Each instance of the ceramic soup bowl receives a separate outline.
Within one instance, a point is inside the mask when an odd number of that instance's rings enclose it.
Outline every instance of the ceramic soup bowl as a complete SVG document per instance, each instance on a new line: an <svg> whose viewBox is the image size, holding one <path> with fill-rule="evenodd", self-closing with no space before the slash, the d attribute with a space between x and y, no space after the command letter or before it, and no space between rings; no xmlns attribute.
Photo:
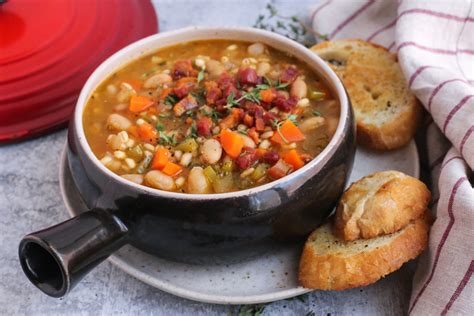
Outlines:
<svg viewBox="0 0 474 316"><path fill-rule="evenodd" d="M241 252L243 257L248 250L265 243L304 237L321 223L333 209L343 191L347 179L351 171L355 150L355 131L353 114L348 97L342 84L335 74L319 57L303 46L275 33L249 28L190 28L150 36L124 48L106 60L89 78L82 90L69 129L67 155L69 167L78 190L90 210L60 224L25 236L20 244L19 251L20 259L24 272L33 283L46 294L57 297L63 296L89 271L125 244L130 244L142 250L156 255L184 261L203 262L210 256ZM303 62L324 81L340 104L340 118L336 132L325 149L310 162L300 169L276 181L246 190L216 194L189 194L162 191L130 182L104 167L91 151L84 134L82 116L88 98L97 86L112 73L131 61L164 47L187 41L221 39L261 42L276 49L290 54Z"/></svg>

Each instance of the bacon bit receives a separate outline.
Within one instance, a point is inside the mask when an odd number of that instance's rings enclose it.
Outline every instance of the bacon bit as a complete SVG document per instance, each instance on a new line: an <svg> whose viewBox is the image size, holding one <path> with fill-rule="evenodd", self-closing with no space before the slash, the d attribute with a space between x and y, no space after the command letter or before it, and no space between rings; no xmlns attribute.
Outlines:
<svg viewBox="0 0 474 316"><path fill-rule="evenodd" d="M265 123L263 119L264 118L256 118L255 121L255 126L256 130L260 132L264 131L265 127Z"/></svg>
<svg viewBox="0 0 474 316"><path fill-rule="evenodd" d="M173 90L173 91L180 99L184 97L190 93L194 87L196 83L196 78L190 77L185 77L180 79L176 82L176 86Z"/></svg>
<svg viewBox="0 0 474 316"><path fill-rule="evenodd" d="M160 100L165 100L166 98L173 90L172 88L166 88L162 90L159 97Z"/></svg>
<svg viewBox="0 0 474 316"><path fill-rule="evenodd" d="M275 113L271 112L265 112L263 115L264 122L267 124L268 124L275 121L276 120L278 120L278 116Z"/></svg>
<svg viewBox="0 0 474 316"><path fill-rule="evenodd" d="M198 135L206 137L210 135L211 134L212 120L208 117L201 117L197 122L196 126Z"/></svg>
<svg viewBox="0 0 474 316"><path fill-rule="evenodd" d="M242 109L236 108L232 108L231 113L223 119L221 121L218 126L222 129L234 128L235 127L239 124L242 118L243 118L244 112Z"/></svg>
<svg viewBox="0 0 474 316"><path fill-rule="evenodd" d="M302 153L301 155L300 153L301 160L302 158L304 162L307 163L313 159L314 158L310 155L306 153Z"/></svg>
<svg viewBox="0 0 474 316"><path fill-rule="evenodd" d="M248 168L254 164L258 159L257 154L255 149L247 147L245 147L242 154L238 157L235 160L236 165L241 169L243 170Z"/></svg>
<svg viewBox="0 0 474 316"><path fill-rule="evenodd" d="M184 77L197 77L198 72L194 69L193 69L191 60L179 60L174 63L172 70L172 76L174 80Z"/></svg>
<svg viewBox="0 0 474 316"><path fill-rule="evenodd" d="M266 151L262 158L264 162L272 165L276 163L280 158L280 155L275 151Z"/></svg>
<svg viewBox="0 0 474 316"><path fill-rule="evenodd" d="M206 92L206 101L208 105L214 105L218 99L222 98L222 92L220 88L218 86L217 82L213 81L208 81L204 83L204 84Z"/></svg>
<svg viewBox="0 0 474 316"><path fill-rule="evenodd" d="M237 78L238 82L242 85L253 85L257 84L258 81L258 77L255 69L251 68L240 68L237 73Z"/></svg>
<svg viewBox="0 0 474 316"><path fill-rule="evenodd" d="M186 98L184 98L174 105L173 110L176 116L180 116L184 114L186 111L197 107L198 105L197 101L196 100L193 96L189 94Z"/></svg>
<svg viewBox="0 0 474 316"><path fill-rule="evenodd" d="M252 127L254 122L254 118L250 115L247 112L244 117L243 122L246 126L251 127Z"/></svg>
<svg viewBox="0 0 474 316"><path fill-rule="evenodd" d="M296 105L298 103L298 99L294 97L290 97L289 99L285 99L284 97L280 95L275 99L273 103L277 106L279 110L286 112L290 112Z"/></svg>
<svg viewBox="0 0 474 316"><path fill-rule="evenodd" d="M221 74L217 80L217 82L220 88L223 89L231 85L234 86L235 86L235 78L231 76L226 72L225 72Z"/></svg>
<svg viewBox="0 0 474 316"><path fill-rule="evenodd" d="M280 82L285 83L292 83L297 77L299 73L298 69L295 67L291 66L283 70L283 71L280 76Z"/></svg>
<svg viewBox="0 0 474 316"><path fill-rule="evenodd" d="M247 134L255 143L259 143L259 134L256 130L255 128L251 128L247 130Z"/></svg>
<svg viewBox="0 0 474 316"><path fill-rule="evenodd" d="M291 165L287 164L284 160L280 159L277 163L267 170L267 172L268 176L274 180L276 180L281 178L285 176L289 173L290 173L292 169Z"/></svg>

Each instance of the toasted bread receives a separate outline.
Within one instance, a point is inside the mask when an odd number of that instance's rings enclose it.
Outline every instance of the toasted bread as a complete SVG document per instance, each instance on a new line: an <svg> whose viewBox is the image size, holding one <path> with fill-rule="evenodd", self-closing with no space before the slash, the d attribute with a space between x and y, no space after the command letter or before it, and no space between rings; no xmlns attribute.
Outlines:
<svg viewBox="0 0 474 316"><path fill-rule="evenodd" d="M300 261L299 280L302 285L307 288L326 290L342 290L371 284L388 274L398 269L406 262L418 256L427 247L429 227L428 221L423 217L412 222L398 232L388 235L367 240L345 241L335 236L332 231L332 225L328 223L315 230L310 236L305 244Z"/></svg>
<svg viewBox="0 0 474 316"><path fill-rule="evenodd" d="M422 217L432 196L425 184L419 180L397 171L376 172L353 183L340 199L336 212L334 229L337 236L345 240L355 240L361 238L365 239L393 233L401 229L413 220Z"/></svg>
<svg viewBox="0 0 474 316"><path fill-rule="evenodd" d="M422 108L415 96L410 91L397 60L396 56L383 47L360 40L350 39L345 39L332 42L323 42L310 49L326 61L342 80L348 92L354 109L357 126L357 137L358 143L367 147L378 150L389 150L399 148L409 143L413 137L422 117Z"/></svg>

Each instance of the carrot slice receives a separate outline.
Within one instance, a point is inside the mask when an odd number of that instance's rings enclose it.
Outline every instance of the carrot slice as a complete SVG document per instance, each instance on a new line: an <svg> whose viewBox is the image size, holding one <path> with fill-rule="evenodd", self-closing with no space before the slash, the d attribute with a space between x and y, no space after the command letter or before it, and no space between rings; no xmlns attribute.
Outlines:
<svg viewBox="0 0 474 316"><path fill-rule="evenodd" d="M296 170L304 166L305 163L299 154L294 148L283 155L283 159L284 161L292 166L293 166L294 170Z"/></svg>
<svg viewBox="0 0 474 316"><path fill-rule="evenodd" d="M179 165L172 162L168 161L164 167L161 171L166 174L170 176L175 176L182 172L183 168Z"/></svg>
<svg viewBox="0 0 474 316"><path fill-rule="evenodd" d="M164 168L167 164L169 162L170 152L165 148L158 148L156 152L151 164L151 168L156 170L160 170Z"/></svg>
<svg viewBox="0 0 474 316"><path fill-rule="evenodd" d="M272 141L279 144L286 144L288 143L301 141L305 139L304 135L296 125L290 120L286 120L279 129L279 131L277 130L272 137L271 140Z"/></svg>
<svg viewBox="0 0 474 316"><path fill-rule="evenodd" d="M267 89L259 91L260 96L262 101L267 102L265 103L270 103L275 99L276 95L276 94L273 89Z"/></svg>
<svg viewBox="0 0 474 316"><path fill-rule="evenodd" d="M244 143L243 138L238 134L229 130L225 129L223 129L220 134L220 141L225 152L232 158L236 158L241 154Z"/></svg>
<svg viewBox="0 0 474 316"><path fill-rule="evenodd" d="M141 139L152 144L156 144L158 139L158 133L156 129L149 124L148 123L144 123L138 126L138 133Z"/></svg>
<svg viewBox="0 0 474 316"><path fill-rule="evenodd" d="M267 151L266 149L258 148L256 150L256 154L258 158L259 159L263 158L263 157Z"/></svg>
<svg viewBox="0 0 474 316"><path fill-rule="evenodd" d="M132 96L130 100L129 109L132 112L136 113L141 112L145 110L154 104L153 100L150 99L144 96Z"/></svg>
<svg viewBox="0 0 474 316"><path fill-rule="evenodd" d="M172 88L166 88L162 90L159 97L160 100L165 100L166 98L173 90Z"/></svg>

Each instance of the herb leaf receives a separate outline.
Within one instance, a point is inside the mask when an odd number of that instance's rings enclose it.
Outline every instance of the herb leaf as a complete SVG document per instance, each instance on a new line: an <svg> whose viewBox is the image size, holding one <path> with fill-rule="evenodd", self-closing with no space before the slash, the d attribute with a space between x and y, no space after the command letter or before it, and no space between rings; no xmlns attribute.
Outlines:
<svg viewBox="0 0 474 316"><path fill-rule="evenodd" d="M160 131L159 132L159 138L158 142L161 144L165 145L169 145L173 146L176 145L176 141L175 136L174 134L170 136L165 133L166 132Z"/></svg>
<svg viewBox="0 0 474 316"><path fill-rule="evenodd" d="M169 93L166 97L164 102L165 104L173 106L174 105L179 101L179 97L175 94L173 93Z"/></svg>
<svg viewBox="0 0 474 316"><path fill-rule="evenodd" d="M204 78L205 74L205 68L202 68L199 72L197 77L197 81L198 85Z"/></svg>

